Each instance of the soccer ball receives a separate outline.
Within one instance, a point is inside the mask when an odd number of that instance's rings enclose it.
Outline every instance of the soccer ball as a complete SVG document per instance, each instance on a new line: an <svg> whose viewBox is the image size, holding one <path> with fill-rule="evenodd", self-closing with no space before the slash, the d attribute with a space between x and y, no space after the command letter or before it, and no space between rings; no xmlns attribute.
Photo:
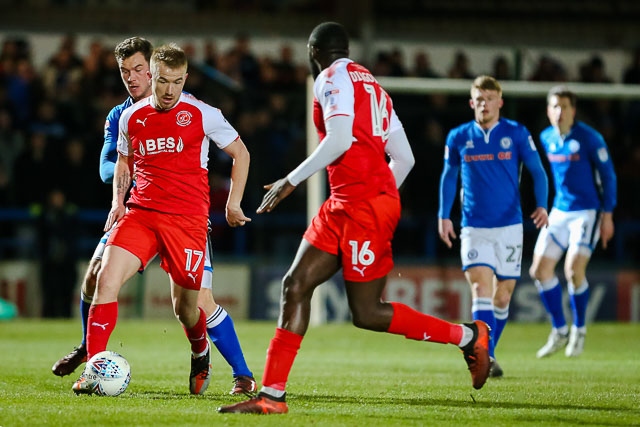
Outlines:
<svg viewBox="0 0 640 427"><path fill-rule="evenodd" d="M90 381L96 381L94 393L103 396L117 396L123 393L127 389L131 376L130 366L127 360L121 355L112 351L103 351L93 356L87 363L83 375Z"/></svg>

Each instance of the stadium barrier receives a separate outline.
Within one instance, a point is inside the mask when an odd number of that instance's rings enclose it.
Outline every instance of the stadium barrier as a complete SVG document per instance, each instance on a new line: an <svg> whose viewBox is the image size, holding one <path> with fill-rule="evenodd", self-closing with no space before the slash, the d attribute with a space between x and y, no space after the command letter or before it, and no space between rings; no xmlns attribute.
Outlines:
<svg viewBox="0 0 640 427"><path fill-rule="evenodd" d="M462 321L470 320L471 300L469 287L459 266L415 265L397 265L390 274L384 297L386 300L403 302L422 312L451 320ZM274 320L278 318L281 280L289 265L241 263L222 263L214 265L214 294L217 300L235 319ZM587 316L589 322L605 321L640 322L640 269L617 269L595 266L589 272L591 295ZM160 267L158 261L154 261L143 274L136 275L121 289L119 312L122 318L173 318L167 275ZM15 304L21 317L39 317L41 302L37 263L26 261L0 261L0 297ZM342 278L339 273L316 290L316 303L320 308L318 323L351 321ZM526 277L527 266L523 265L523 279L517 284L510 308L510 320L518 322L542 322L548 320L532 281ZM80 283L79 281L71 305L76 317ZM565 291L565 309L570 319L568 299ZM86 267L86 261L78 264L79 269Z"/></svg>

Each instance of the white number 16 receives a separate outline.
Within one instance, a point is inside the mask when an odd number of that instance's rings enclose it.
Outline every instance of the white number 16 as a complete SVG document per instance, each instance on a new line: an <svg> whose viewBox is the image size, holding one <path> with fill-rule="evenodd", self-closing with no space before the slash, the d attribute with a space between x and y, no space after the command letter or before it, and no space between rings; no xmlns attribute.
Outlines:
<svg viewBox="0 0 640 427"><path fill-rule="evenodd" d="M360 249L358 249L358 242L354 240L350 240L349 243L352 249L352 264L356 265L360 264L366 266L371 265L375 260L375 255L373 251L369 249L370 241L364 241Z"/></svg>

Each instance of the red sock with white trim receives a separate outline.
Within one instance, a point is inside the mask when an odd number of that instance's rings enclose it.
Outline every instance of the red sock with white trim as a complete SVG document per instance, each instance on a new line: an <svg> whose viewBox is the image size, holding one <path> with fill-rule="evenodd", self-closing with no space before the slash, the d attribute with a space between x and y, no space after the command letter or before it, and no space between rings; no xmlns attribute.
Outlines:
<svg viewBox="0 0 640 427"><path fill-rule="evenodd" d="M206 316L202 308L198 307L200 315L196 324L190 328L186 328L183 324L183 328L191 344L192 353L197 357L201 356L206 352L208 344L206 326Z"/></svg>
<svg viewBox="0 0 640 427"><path fill-rule="evenodd" d="M272 338L268 350L262 382L263 386L284 392L288 377L298 351L300 347L303 336L291 332L282 328L277 328L274 338Z"/></svg>
<svg viewBox="0 0 640 427"><path fill-rule="evenodd" d="M463 332L462 325L454 324L438 318L417 311L404 304L396 302L391 302L394 311L391 323L387 332L394 334L403 335L408 339L458 345L461 341Z"/></svg>

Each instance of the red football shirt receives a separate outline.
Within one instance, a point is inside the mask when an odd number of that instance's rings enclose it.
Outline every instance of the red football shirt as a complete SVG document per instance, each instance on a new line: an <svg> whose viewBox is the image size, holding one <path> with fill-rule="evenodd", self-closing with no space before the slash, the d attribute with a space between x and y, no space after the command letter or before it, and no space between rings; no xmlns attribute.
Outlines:
<svg viewBox="0 0 640 427"><path fill-rule="evenodd" d="M395 178L388 166L385 148L389 134L402 126L393 109L392 100L367 69L347 58L337 60L317 77L314 84L314 122L321 141L326 133L324 121L333 116L342 115L354 116L352 146L340 157L327 167L328 177L332 198L339 200L358 200L367 199L382 193L398 196Z"/></svg>
<svg viewBox="0 0 640 427"><path fill-rule="evenodd" d="M221 149L230 144L238 138L238 133L226 120L220 110L200 101L188 94L183 93L175 106L169 110L158 110L152 106L152 97L145 98L124 111L119 122L118 151L124 156L134 155L135 186L127 203L129 207L140 207L173 214L196 214L209 215L208 155L210 139Z"/></svg>

